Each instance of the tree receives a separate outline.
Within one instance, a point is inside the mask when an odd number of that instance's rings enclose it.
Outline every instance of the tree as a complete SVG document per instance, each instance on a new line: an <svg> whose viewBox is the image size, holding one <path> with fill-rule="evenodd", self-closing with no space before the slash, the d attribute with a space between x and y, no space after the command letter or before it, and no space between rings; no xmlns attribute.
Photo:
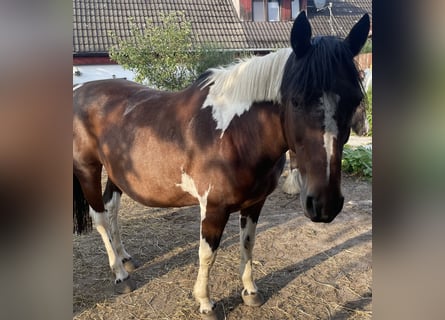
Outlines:
<svg viewBox="0 0 445 320"><path fill-rule="evenodd" d="M157 26L148 18L144 29L139 28L130 18L130 37L122 39L111 33L117 44L109 50L110 57L125 68L135 72L137 82L150 85L159 89L174 90L180 90L188 85L202 72L210 67L227 63L233 60L234 53L218 50L212 45L194 46L191 24L182 12L174 12L167 15L161 13L161 23Z"/></svg>

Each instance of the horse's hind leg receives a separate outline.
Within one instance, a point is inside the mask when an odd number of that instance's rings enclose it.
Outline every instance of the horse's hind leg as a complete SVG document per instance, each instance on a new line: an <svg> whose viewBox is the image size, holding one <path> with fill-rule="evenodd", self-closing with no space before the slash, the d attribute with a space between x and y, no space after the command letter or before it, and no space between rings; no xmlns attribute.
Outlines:
<svg viewBox="0 0 445 320"><path fill-rule="evenodd" d="M131 272L135 270L139 265L138 264L125 249L121 239L118 222L118 213L122 191L118 187L114 185L110 179L108 179L104 192L103 196L103 200L105 204L105 208L107 212L109 219L111 231L111 236L112 242L117 254L117 259L121 260L127 272Z"/></svg>
<svg viewBox="0 0 445 320"><path fill-rule="evenodd" d="M82 189L86 199L90 205L90 217L91 215L95 227L101 236L107 252L110 267L115 276L115 291L118 293L124 293L129 292L135 289L135 283L130 279L128 274L123 265L122 259L118 258L117 251L113 241L111 225L108 212L105 207L101 192L101 174L102 166L99 164L91 165L78 168L80 167L75 168L75 173L82 187Z"/></svg>
<svg viewBox="0 0 445 320"><path fill-rule="evenodd" d="M264 204L264 200L248 208L241 210L240 221L240 250L241 254L240 273L244 288L241 295L245 304L251 306L259 306L264 303L264 299L257 287L253 279L252 270L252 252L255 241L255 235L257 222L262 208Z"/></svg>

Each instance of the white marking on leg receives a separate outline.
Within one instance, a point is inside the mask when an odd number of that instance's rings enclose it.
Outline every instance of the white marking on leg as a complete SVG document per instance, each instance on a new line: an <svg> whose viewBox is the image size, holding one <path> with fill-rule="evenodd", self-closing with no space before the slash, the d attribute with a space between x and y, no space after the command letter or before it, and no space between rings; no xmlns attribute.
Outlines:
<svg viewBox="0 0 445 320"><path fill-rule="evenodd" d="M369 122L366 116L366 112L364 116L365 117L364 126L364 134L362 135L367 135L369 131Z"/></svg>
<svg viewBox="0 0 445 320"><path fill-rule="evenodd" d="M289 173L284 183L282 188L285 193L293 195L298 194L300 191L300 187L297 179L298 175L299 174L298 169L292 169Z"/></svg>
<svg viewBox="0 0 445 320"><path fill-rule="evenodd" d="M208 282L210 271L216 257L216 251L214 252L206 240L202 237L202 223L206 216L207 200L211 187L211 186L204 192L202 196L200 195L193 179L186 173L182 169L181 183L175 185L199 200L201 219L200 234L199 259L199 269L193 292L196 299L200 305L200 312L205 313L210 311L214 308L214 303L210 298Z"/></svg>
<svg viewBox="0 0 445 320"><path fill-rule="evenodd" d="M284 67L292 51L291 49L281 49L262 57L253 57L240 62L225 68L219 68L211 69L212 73L202 84L202 88L210 86L209 92L201 108L212 107L212 115L216 123L216 129L222 129L221 138L232 120L235 116L239 116L250 109L254 102L268 101L279 102L281 98L280 95L280 89Z"/></svg>
<svg viewBox="0 0 445 320"><path fill-rule="evenodd" d="M240 273L243 285L248 294L256 293L258 290L256 285L253 279L252 268L252 252L254 245L255 241L255 237L256 225L250 217L246 217L240 216L240 250L241 256L240 269ZM246 218L246 223L244 228L241 227L241 220Z"/></svg>
<svg viewBox="0 0 445 320"><path fill-rule="evenodd" d="M326 170L327 182L330 178L330 164L334 151L334 144L337 138L338 132L337 122L334 117L340 96L332 94L330 95L324 93L321 99L321 103L324 111L324 122L325 132L323 136L324 146L326 152L326 156L327 162Z"/></svg>
<svg viewBox="0 0 445 320"><path fill-rule="evenodd" d="M82 86L83 86L83 83L82 83L75 85L73 88L73 92Z"/></svg>
<svg viewBox="0 0 445 320"><path fill-rule="evenodd" d="M121 196L119 192L113 192L112 197L109 202L105 203L105 207L107 211L110 224L111 236L112 242L117 254L118 258L122 260L125 259L131 259L131 257L126 251L123 245L120 234L118 222L118 212L120 201Z"/></svg>
<svg viewBox="0 0 445 320"><path fill-rule="evenodd" d="M207 242L202 236L202 228L201 233L199 251L199 269L197 279L195 283L193 292L195 298L200 305L200 312L205 313L212 310L214 306L214 302L210 298L209 286L208 285L210 271L213 265L216 258L216 250L215 253Z"/></svg>
<svg viewBox="0 0 445 320"><path fill-rule="evenodd" d="M107 212L95 212L90 206L90 216L91 216L97 231L98 231L101 236L105 246L108 255L110 268L111 268L116 277L115 282L122 281L128 277L128 272L123 268L122 260L118 258L115 247L113 245L109 223L109 219L107 216Z"/></svg>

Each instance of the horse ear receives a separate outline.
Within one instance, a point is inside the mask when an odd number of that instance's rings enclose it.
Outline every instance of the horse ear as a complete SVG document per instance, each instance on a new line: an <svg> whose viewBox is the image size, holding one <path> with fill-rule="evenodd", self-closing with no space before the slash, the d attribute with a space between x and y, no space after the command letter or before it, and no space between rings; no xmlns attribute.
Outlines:
<svg viewBox="0 0 445 320"><path fill-rule="evenodd" d="M291 32L291 45L297 57L297 58L301 58L308 50L311 46L310 40L312 32L311 31L311 27L306 16L306 11L301 11L295 20Z"/></svg>
<svg viewBox="0 0 445 320"><path fill-rule="evenodd" d="M368 14L366 13L354 26L351 30L349 34L344 41L349 47L355 57L361 50L367 39L369 33L370 27L370 19Z"/></svg>

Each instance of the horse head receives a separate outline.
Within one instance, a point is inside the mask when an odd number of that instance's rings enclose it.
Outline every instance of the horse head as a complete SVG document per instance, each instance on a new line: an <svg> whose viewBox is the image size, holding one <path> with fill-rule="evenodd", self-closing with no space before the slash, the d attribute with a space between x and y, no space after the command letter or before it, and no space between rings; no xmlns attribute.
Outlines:
<svg viewBox="0 0 445 320"><path fill-rule="evenodd" d="M343 208L344 197L341 192L341 163L343 147L348 140L351 128L352 118L364 95L358 72L353 59L359 53L367 38L370 26L369 16L365 14L355 25L345 39L331 36L311 38L311 27L303 11L295 20L291 33L291 44L293 51L285 65L280 91L282 99L282 120L284 134L289 148L296 153L299 171L300 199L306 216L315 222L331 222Z"/></svg>

